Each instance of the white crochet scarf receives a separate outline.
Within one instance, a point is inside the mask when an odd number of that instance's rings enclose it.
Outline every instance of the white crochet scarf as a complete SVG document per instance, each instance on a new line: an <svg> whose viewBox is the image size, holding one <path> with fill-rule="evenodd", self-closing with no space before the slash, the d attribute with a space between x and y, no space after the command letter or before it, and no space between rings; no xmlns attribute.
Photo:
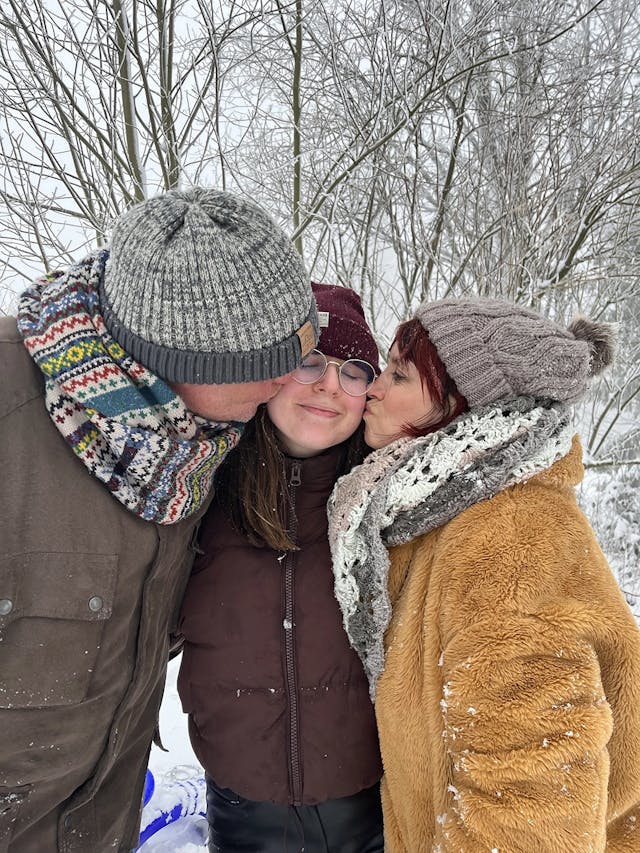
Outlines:
<svg viewBox="0 0 640 853"><path fill-rule="evenodd" d="M337 482L329 502L329 535L335 578L335 593L342 610L344 625L352 645L361 658L369 681L372 700L375 696L376 683L384 668L384 633L392 616L387 586L389 563L387 547L409 541L442 525L469 507L543 471L569 452L573 435L568 408L560 404L541 403L530 398L520 398L507 404L500 404L462 415L440 431L418 439L402 438L370 454L363 463Z"/></svg>

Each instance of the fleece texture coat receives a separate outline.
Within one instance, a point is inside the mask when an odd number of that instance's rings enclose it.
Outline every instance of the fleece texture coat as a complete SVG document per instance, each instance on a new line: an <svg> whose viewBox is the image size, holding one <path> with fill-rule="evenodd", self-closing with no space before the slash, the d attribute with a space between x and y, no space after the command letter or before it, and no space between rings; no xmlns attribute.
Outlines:
<svg viewBox="0 0 640 853"><path fill-rule="evenodd" d="M384 769L382 786L386 853L631 853L640 850L640 632L573 494L583 472L578 441L570 452L543 473L476 504L433 531L391 549L388 585L393 611L385 637L385 667L377 685L376 711Z"/></svg>

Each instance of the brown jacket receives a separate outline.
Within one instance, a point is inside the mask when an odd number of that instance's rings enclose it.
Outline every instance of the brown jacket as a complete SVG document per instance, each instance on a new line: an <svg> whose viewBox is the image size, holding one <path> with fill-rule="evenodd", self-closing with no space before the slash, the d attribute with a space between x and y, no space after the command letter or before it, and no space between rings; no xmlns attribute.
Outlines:
<svg viewBox="0 0 640 853"><path fill-rule="evenodd" d="M44 409L42 376L25 350L12 318L0 319L0 471L3 479L0 506L0 837L0 853L30 853L131 851L137 844L140 806L148 753L162 695L167 656L167 635L191 567L192 555L189 549L197 519L161 528L126 511L74 456Z"/></svg>
<svg viewBox="0 0 640 853"><path fill-rule="evenodd" d="M181 628L186 640L178 686L184 709L189 714L192 745L203 766L219 786L230 788L247 799L288 804L311 804L355 793L376 783L382 774L373 708L362 665L349 644L335 597L327 532L326 502L336 478L342 449L337 449L304 461L286 460L296 541L301 549L283 554L266 547L253 547L237 533L215 502L203 521L200 542L204 554L197 558L183 606Z"/></svg>
<svg viewBox="0 0 640 853"><path fill-rule="evenodd" d="M616 853L640 852L640 631L574 498L573 487L583 476L578 442L570 453L541 475L477 504L434 531L391 550L389 585L394 614L385 636L386 666L378 685L376 709L385 774L382 785L386 853Z"/></svg>

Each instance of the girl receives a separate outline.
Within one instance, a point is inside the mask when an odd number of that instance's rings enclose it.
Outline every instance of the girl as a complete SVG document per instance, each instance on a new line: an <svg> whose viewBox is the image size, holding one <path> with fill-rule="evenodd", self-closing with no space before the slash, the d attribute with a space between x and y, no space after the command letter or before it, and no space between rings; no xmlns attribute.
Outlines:
<svg viewBox="0 0 640 853"><path fill-rule="evenodd" d="M611 362L610 327L580 319L565 330L531 311L506 302L476 299L423 303L413 320L398 327L387 367L371 388L364 416L366 442L376 450L337 486L330 504L330 529L337 593L350 639L361 658L374 696L384 773L382 793L386 853L498 853L618 853L640 851L640 632L573 494L583 472L579 441L573 434L568 405L586 392L588 378Z"/></svg>
<svg viewBox="0 0 640 853"><path fill-rule="evenodd" d="M338 853L383 853L379 780L382 773L375 721L362 664L348 643L335 597L327 532L326 503L337 477L363 458L362 417L368 391L378 371L377 349L356 294L344 287L314 284L321 329L318 346L246 429L237 449L217 475L215 500L201 527L201 550L183 605L181 627L185 640L179 687L194 749L206 772L211 851Z"/></svg>

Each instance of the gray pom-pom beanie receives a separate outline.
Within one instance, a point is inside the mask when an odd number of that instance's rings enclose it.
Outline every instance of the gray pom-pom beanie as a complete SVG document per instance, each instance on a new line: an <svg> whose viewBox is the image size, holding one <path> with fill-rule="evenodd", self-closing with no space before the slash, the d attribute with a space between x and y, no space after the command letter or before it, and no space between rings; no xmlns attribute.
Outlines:
<svg viewBox="0 0 640 853"><path fill-rule="evenodd" d="M166 381L200 384L218 384L265 380L289 373L316 344L318 333L317 311L303 263L288 237L264 211L252 201L219 190L197 187L185 190L172 190L136 205L116 219L112 233L109 256L100 293L100 306L108 331L127 353Z"/></svg>
<svg viewBox="0 0 640 853"><path fill-rule="evenodd" d="M507 401L523 395L569 403L577 400L586 392L590 378L601 371L612 362L615 348L615 325L578 318L566 329L531 310L507 301L477 298L473 299L449 299L422 303L415 315L427 332L449 374L472 409L499 401Z"/></svg>

